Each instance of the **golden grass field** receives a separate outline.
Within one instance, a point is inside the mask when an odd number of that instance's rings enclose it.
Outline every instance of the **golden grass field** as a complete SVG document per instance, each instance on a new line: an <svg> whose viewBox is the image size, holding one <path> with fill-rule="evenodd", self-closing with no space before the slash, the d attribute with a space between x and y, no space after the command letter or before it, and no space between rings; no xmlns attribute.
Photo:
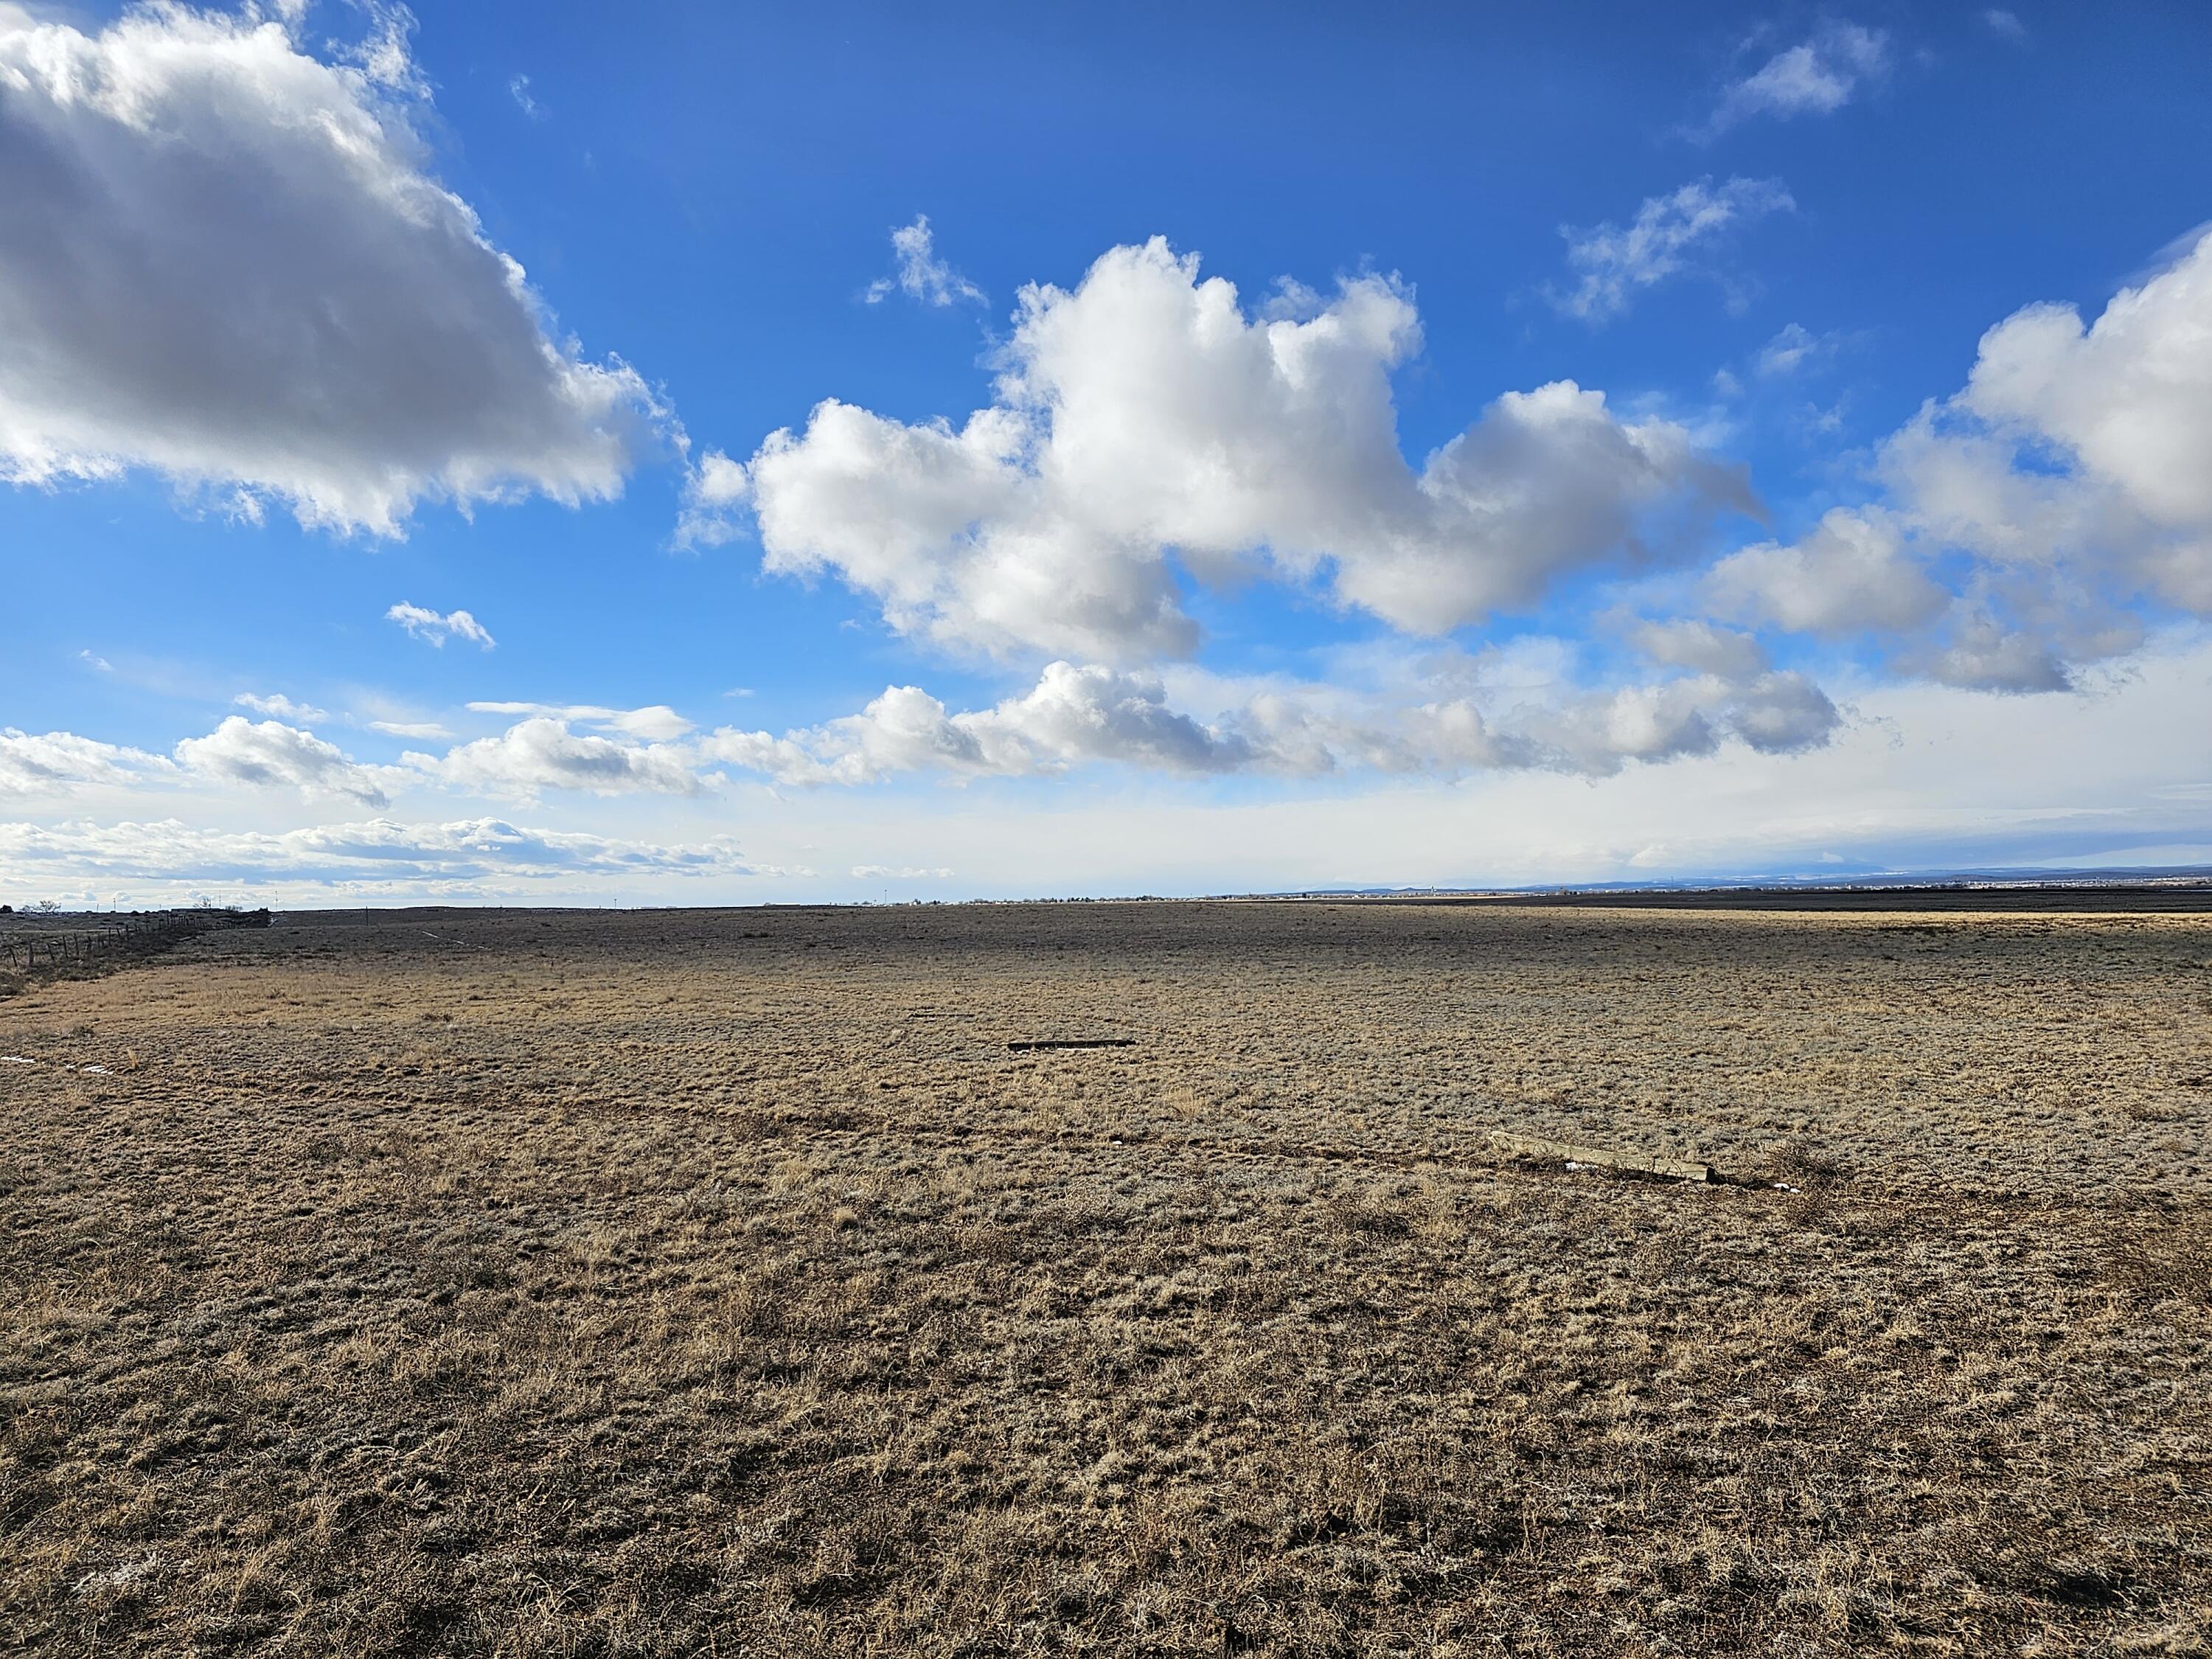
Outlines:
<svg viewBox="0 0 2212 1659"><path fill-rule="evenodd" d="M1 1012L0 1090L0 1650L75 1655L1484 1655L2206 1654L2212 1632L2212 915L2185 914L1819 914L1305 902L603 913L453 910L284 916L95 978L26 986ZM1492 1130L1709 1162L1714 1184L1631 1179L1501 1150ZM1010 1040L1103 1035L1129 1048L1015 1054Z"/></svg>

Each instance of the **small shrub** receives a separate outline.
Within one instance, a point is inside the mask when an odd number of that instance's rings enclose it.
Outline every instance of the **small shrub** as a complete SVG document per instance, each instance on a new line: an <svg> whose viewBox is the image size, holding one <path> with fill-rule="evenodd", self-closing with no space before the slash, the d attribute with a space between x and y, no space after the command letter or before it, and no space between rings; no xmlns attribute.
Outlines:
<svg viewBox="0 0 2212 1659"><path fill-rule="evenodd" d="M1849 1178L1850 1167L1838 1158L1796 1141L1770 1151L1762 1161L1759 1172L1765 1179L1802 1189L1815 1189L1841 1184Z"/></svg>

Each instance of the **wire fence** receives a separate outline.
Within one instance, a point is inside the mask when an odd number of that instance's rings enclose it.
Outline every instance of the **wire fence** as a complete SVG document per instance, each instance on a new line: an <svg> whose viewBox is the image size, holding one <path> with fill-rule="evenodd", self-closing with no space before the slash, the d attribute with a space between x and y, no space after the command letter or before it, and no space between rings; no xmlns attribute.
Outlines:
<svg viewBox="0 0 2212 1659"><path fill-rule="evenodd" d="M157 954L185 939L221 929L269 926L269 911L198 908L113 917L93 927L18 927L15 931L0 934L0 966L25 973L74 967L88 968L122 959Z"/></svg>

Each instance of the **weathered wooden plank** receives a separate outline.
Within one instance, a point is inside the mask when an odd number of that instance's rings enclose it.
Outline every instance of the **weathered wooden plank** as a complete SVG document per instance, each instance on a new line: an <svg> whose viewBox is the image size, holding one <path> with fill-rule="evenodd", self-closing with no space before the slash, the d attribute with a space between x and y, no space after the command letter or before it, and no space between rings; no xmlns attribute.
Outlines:
<svg viewBox="0 0 2212 1659"><path fill-rule="evenodd" d="M1711 1170L1707 1164L1651 1154L1589 1147L1514 1134L1504 1131L1490 1131L1491 1140L1507 1151L1594 1166L1701 1182L1711 1182Z"/></svg>

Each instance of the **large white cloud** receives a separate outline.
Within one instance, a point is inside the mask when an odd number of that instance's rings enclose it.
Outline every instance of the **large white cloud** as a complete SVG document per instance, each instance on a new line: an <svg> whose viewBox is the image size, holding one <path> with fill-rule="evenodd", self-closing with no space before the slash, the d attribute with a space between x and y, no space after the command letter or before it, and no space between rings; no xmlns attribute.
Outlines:
<svg viewBox="0 0 2212 1659"><path fill-rule="evenodd" d="M177 761L189 772L216 781L262 787L294 787L308 793L341 795L376 807L386 804L386 795L373 771L355 763L333 744L274 720L255 722L240 716L229 716L206 737L184 739L176 745Z"/></svg>
<svg viewBox="0 0 2212 1659"><path fill-rule="evenodd" d="M2070 554L2094 553L2080 543L2105 540L2130 574L2163 599L2198 614L2212 614L2212 234L2207 234L2165 271L2114 296L2092 325L2071 307L2039 304L2019 312L1985 335L1957 410L1978 418L1999 438L2047 447L2072 464L2057 488L2063 507L2078 520ZM2033 465L2014 470L2039 482L2051 469Z"/></svg>
<svg viewBox="0 0 2212 1659"><path fill-rule="evenodd" d="M2124 289L2088 328L2073 307L2039 304L2018 313L1984 336L1961 401L1966 408L1994 423L2025 427L2065 447L2089 471L2112 482L2159 523L2198 528L2212 520L2212 237L2188 258L2140 289Z"/></svg>
<svg viewBox="0 0 2212 1659"><path fill-rule="evenodd" d="M539 714L519 722L505 732L459 745L438 757L410 751L402 760L431 778L479 794L528 800L546 789L572 790L602 795L657 793L684 795L699 793L702 787L684 751L669 744L634 743L617 738L572 732L562 719Z"/></svg>
<svg viewBox="0 0 2212 1659"><path fill-rule="evenodd" d="M418 500L483 501L533 490L566 502L614 496L659 413L649 388L624 364L588 362L560 339L517 264L487 241L474 211L434 179L405 108L413 88L402 31L390 28L353 63L319 60L278 20L142 5L94 33L0 0L0 477L30 484L152 469L188 489L210 489L249 514L275 500L307 524L395 536Z"/></svg>
<svg viewBox="0 0 2212 1659"><path fill-rule="evenodd" d="M1120 761L1187 774L1228 771L1251 759L1246 744L1169 708L1158 678L1058 661L1048 665L1033 689L988 709L956 714L918 686L890 687L859 713L781 738L732 729L717 732L696 745L703 758L768 774L780 781L805 784L860 784L902 772L931 769L963 775L1023 775L1057 771L1086 761Z"/></svg>
<svg viewBox="0 0 2212 1659"><path fill-rule="evenodd" d="M1876 447L1872 473L1876 498L1862 507L1834 508L1795 544L1761 543L1720 559L1702 578L1700 597L1713 611L1792 633L1868 638L1894 670L1954 685L2010 692L2061 691L2078 684L2083 666L2136 649L2154 624L2175 612L2212 617L2212 235L2204 235L2165 269L2116 295L2092 325L2070 307L2031 305L1987 331L1963 391L1928 405Z"/></svg>
<svg viewBox="0 0 2212 1659"><path fill-rule="evenodd" d="M335 745L276 719L257 722L234 714L205 736L182 739L174 745L174 758L64 732L29 734L10 728L0 732L0 797L72 796L96 790L168 789L197 784L295 789L310 795L335 795L379 806L386 799L376 769L358 764Z"/></svg>
<svg viewBox="0 0 2212 1659"><path fill-rule="evenodd" d="M1170 560L1213 582L1256 570L1331 585L1335 597L1411 632L1435 635L1537 599L1559 575L1648 551L1643 534L1656 514L1754 507L1740 473L1702 456L1685 428L1658 418L1622 421L1597 393L1565 380L1496 399L1472 427L1414 469L1400 453L1389 376L1420 344L1413 298L1393 279L1348 279L1332 300L1288 289L1257 316L1246 314L1235 288L1157 240L1108 252L1073 291L1038 285L1024 289L995 402L962 422L907 423L832 399L817 407L804 431L773 434L738 477L725 457L696 481L681 534L704 542L721 534L713 508L750 505L769 570L832 573L878 599L893 627L969 651L1060 653L1111 662L1188 655L1198 643Z"/></svg>
<svg viewBox="0 0 2212 1659"><path fill-rule="evenodd" d="M2016 495L1993 506L1990 530L2026 515L2038 520L2027 546L2006 547L1986 539L1966 513L1954 526L1964 543L2008 557L2080 553L2079 546L2039 547L2037 542L2078 543L2134 530L2137 544L2122 550L2138 560L2156 547L2186 554L2180 564L2162 563L2155 553L2138 568L2154 578L2181 577L2167 595L2197 611L2212 609L2212 233L2205 234L2162 271L2116 294L2091 325L2071 306L2031 305L1991 329L1982 339L1966 386L1940 417L1925 416L1899 435L1963 469L1978 460L2009 459ZM1924 474L1911 482L1919 495L1933 497L1936 483ZM1893 465L1930 464L1924 453L1899 458Z"/></svg>
<svg viewBox="0 0 2212 1659"><path fill-rule="evenodd" d="M129 786L173 768L163 757L66 732L28 733L11 727L0 730L0 796L16 798L72 793L87 785Z"/></svg>

